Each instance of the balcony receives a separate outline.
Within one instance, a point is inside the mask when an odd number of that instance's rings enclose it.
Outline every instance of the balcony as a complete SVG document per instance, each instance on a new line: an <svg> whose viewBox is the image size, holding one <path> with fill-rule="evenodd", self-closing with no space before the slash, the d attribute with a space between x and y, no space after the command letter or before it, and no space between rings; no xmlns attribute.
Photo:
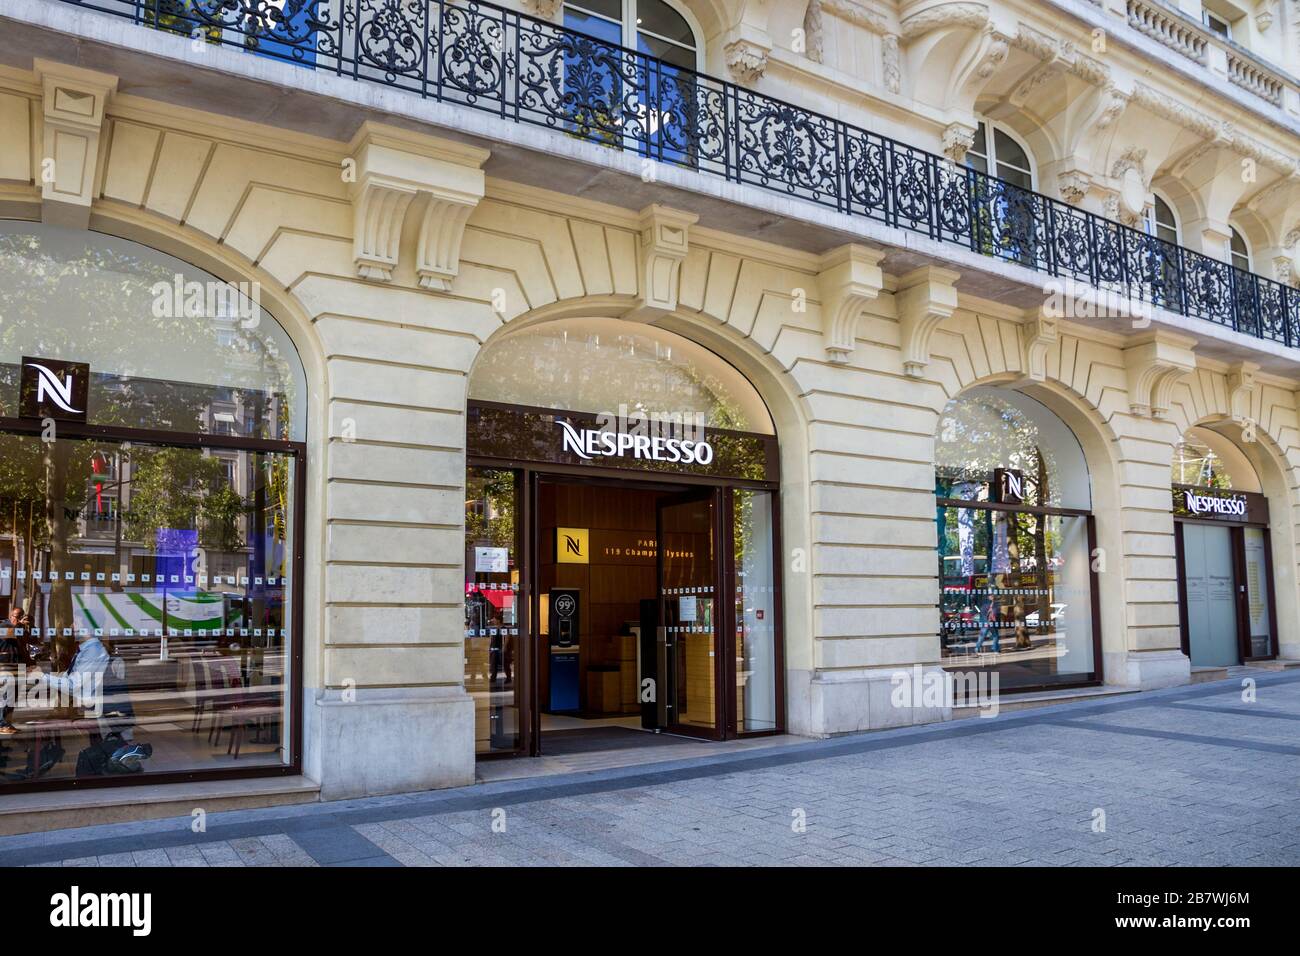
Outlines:
<svg viewBox="0 0 1300 956"><path fill-rule="evenodd" d="M416 96L491 114L505 122L534 125L617 152L786 196L982 255L1209 322L1258 339L1300 348L1300 291L918 149L830 117L491 4L416 0L52 0L130 19L143 27L183 35L200 44L225 45L350 80L396 88Z"/></svg>
<svg viewBox="0 0 1300 956"><path fill-rule="evenodd" d="M1221 62L1229 82L1251 93L1275 107L1282 107L1287 86L1296 87L1285 76L1231 41L1223 39L1178 11L1156 0L1126 0L1127 22L1135 29L1181 55L1204 67L1211 67L1213 59Z"/></svg>

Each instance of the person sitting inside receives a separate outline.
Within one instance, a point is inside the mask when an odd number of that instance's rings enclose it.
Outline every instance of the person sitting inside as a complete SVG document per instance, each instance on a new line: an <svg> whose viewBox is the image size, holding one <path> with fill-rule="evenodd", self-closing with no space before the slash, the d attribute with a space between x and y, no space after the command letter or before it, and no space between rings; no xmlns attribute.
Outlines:
<svg viewBox="0 0 1300 956"><path fill-rule="evenodd" d="M76 705L90 712L87 716L94 718L96 730L89 733L90 745L78 756L77 775L139 772L143 761L152 755L152 744L134 742L134 713L125 684L123 662L112 657L100 638L91 631L83 631L79 646L67 672L60 674L43 674L42 678L50 690L71 696Z"/></svg>

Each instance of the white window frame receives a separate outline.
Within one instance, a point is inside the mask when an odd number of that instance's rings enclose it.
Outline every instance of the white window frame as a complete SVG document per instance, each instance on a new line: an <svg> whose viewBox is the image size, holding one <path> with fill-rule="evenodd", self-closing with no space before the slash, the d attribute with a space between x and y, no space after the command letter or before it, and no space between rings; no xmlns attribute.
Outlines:
<svg viewBox="0 0 1300 956"><path fill-rule="evenodd" d="M1022 149L1029 165L1027 172L1030 179L1030 190L1038 192L1037 162L1033 152L1022 138L1006 125L983 116L976 116L977 123L984 127L986 154L974 153L973 149L967 152L984 157L989 175L1000 179L998 168L1000 162L996 154L996 140L995 131L1001 131Z"/></svg>
<svg viewBox="0 0 1300 956"><path fill-rule="evenodd" d="M1230 264L1246 272L1251 272L1253 264L1253 252L1249 241L1244 231L1229 223L1230 233L1227 245L1228 260ZM1232 247L1232 234L1237 235L1245 249L1245 264L1241 265L1236 260L1236 254Z"/></svg>
<svg viewBox="0 0 1300 956"><path fill-rule="evenodd" d="M638 28L637 17L638 0L622 0L621 9L622 46L634 50L638 50L637 35L641 31L660 40L678 47L683 50L689 49L677 41L663 37L648 30L642 31ZM694 41L695 71L702 71L704 66L704 53L703 32L699 22L688 8L675 0L659 0L683 17L692 32ZM572 7L589 16L612 23L612 19L585 6L581 0L564 0L564 8Z"/></svg>
<svg viewBox="0 0 1300 956"><path fill-rule="evenodd" d="M1158 237L1157 222L1155 215L1155 202L1158 198L1169 210L1173 218L1174 244L1181 245L1182 240L1181 231L1181 221L1175 204L1162 192L1151 190L1150 200L1147 204L1144 216L1147 234Z"/></svg>

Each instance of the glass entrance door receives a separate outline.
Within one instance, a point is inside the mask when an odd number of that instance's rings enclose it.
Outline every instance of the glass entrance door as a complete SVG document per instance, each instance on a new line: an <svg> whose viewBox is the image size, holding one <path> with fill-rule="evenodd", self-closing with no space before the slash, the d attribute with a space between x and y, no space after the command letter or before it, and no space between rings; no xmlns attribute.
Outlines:
<svg viewBox="0 0 1300 956"><path fill-rule="evenodd" d="M657 504L659 635L661 693L661 722L672 732L717 739L723 735L719 692L722 656L719 652L719 606L716 583L719 579L717 563L717 493L711 489L664 498Z"/></svg>
<svg viewBox="0 0 1300 956"><path fill-rule="evenodd" d="M1189 657L1193 666L1231 666L1240 663L1237 612L1231 534L1230 528L1184 522L1182 526L1185 592L1188 630Z"/></svg>

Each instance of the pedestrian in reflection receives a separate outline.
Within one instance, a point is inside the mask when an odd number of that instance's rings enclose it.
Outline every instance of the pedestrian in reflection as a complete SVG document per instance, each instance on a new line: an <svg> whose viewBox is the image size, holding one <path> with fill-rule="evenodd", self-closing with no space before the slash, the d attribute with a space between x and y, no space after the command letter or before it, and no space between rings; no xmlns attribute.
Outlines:
<svg viewBox="0 0 1300 956"><path fill-rule="evenodd" d="M7 621L7 626L0 637L0 666L4 667L10 678L0 688L0 736L12 736L18 732L11 722L11 718L16 700L17 676L16 672L18 667L30 664L25 635L19 638L18 629L26 630L29 622L21 607L15 606L10 609Z"/></svg>

